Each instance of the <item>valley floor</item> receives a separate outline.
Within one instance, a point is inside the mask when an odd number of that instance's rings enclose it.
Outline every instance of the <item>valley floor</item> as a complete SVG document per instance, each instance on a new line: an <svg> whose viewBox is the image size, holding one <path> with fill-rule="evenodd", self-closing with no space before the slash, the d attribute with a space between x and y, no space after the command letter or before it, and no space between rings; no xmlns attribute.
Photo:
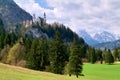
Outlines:
<svg viewBox="0 0 120 80"><path fill-rule="evenodd" d="M0 80L119 80L120 78L120 63L112 64L114 65L100 64L84 64L83 73L86 76L79 76L79 78L77 78L74 76L70 77L67 75L59 75L51 73L45 72L36 71L24 68L13 66L8 65L0 63Z"/></svg>

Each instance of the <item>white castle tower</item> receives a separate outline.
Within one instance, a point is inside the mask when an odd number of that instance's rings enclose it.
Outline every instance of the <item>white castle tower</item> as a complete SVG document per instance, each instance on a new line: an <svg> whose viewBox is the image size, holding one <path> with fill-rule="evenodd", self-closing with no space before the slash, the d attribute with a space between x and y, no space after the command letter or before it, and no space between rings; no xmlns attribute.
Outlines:
<svg viewBox="0 0 120 80"><path fill-rule="evenodd" d="M44 11L44 24L46 24L46 13Z"/></svg>

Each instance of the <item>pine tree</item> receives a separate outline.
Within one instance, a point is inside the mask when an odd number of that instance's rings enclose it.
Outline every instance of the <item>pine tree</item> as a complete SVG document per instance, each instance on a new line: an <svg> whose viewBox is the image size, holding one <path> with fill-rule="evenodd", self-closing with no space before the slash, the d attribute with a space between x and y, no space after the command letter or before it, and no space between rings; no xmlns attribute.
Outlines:
<svg viewBox="0 0 120 80"><path fill-rule="evenodd" d="M88 58L90 63L94 64L96 61L96 56L95 49L91 47L90 47L88 51Z"/></svg>
<svg viewBox="0 0 120 80"><path fill-rule="evenodd" d="M48 65L48 48L47 41L45 39L41 38L39 41L39 44L37 52L40 56L39 59L38 63L41 63L39 64L40 70L45 70L47 65Z"/></svg>
<svg viewBox="0 0 120 80"><path fill-rule="evenodd" d="M66 54L65 50L66 52L64 42L62 40L59 32L57 31L54 37L54 38L51 43L49 50L49 55L50 67L50 71L57 74L62 74L64 69L65 63L65 54Z"/></svg>
<svg viewBox="0 0 120 80"><path fill-rule="evenodd" d="M83 48L80 48L79 44L78 44L76 39L75 38L70 48L70 53L68 67L68 72L71 77L71 73L72 74L76 75L77 79L79 75L80 75L82 71L82 64L81 53L82 55L81 50Z"/></svg>
<svg viewBox="0 0 120 80"><path fill-rule="evenodd" d="M34 39L34 42L33 40L32 45L30 51L27 56L27 66L32 69L39 70L45 70L45 68L48 63L48 55L47 57L48 53L47 55L48 50L47 52L48 48L47 50L47 44L46 40L42 39Z"/></svg>
<svg viewBox="0 0 120 80"><path fill-rule="evenodd" d="M18 34L14 33L11 33L9 34L10 38L10 42L11 40L10 45L13 46L15 44L18 39Z"/></svg>
<svg viewBox="0 0 120 80"><path fill-rule="evenodd" d="M120 61L120 48L118 48L118 61Z"/></svg>
<svg viewBox="0 0 120 80"><path fill-rule="evenodd" d="M113 53L114 59L114 60L118 60L116 59L120 56L119 55L118 49L114 49Z"/></svg>
<svg viewBox="0 0 120 80"><path fill-rule="evenodd" d="M100 49L96 49L96 56L97 60L99 60L101 64L103 63L103 59L102 52Z"/></svg>
<svg viewBox="0 0 120 80"><path fill-rule="evenodd" d="M31 46L32 42L32 39L30 38L26 38L24 39L25 45L24 43L25 47L26 56L25 56L27 60L27 56L30 51Z"/></svg>
<svg viewBox="0 0 120 80"><path fill-rule="evenodd" d="M4 45L10 45L11 43L10 35L8 34L6 34L4 41Z"/></svg>
<svg viewBox="0 0 120 80"><path fill-rule="evenodd" d="M4 40L2 36L0 36L0 48L1 50L4 46L4 41L3 43Z"/></svg>
<svg viewBox="0 0 120 80"><path fill-rule="evenodd" d="M39 40L38 39L34 39L32 43L30 51L27 55L27 67L29 68L38 70L39 68L40 67L35 67L38 65L36 59L37 55L39 57L37 54L37 49Z"/></svg>
<svg viewBox="0 0 120 80"><path fill-rule="evenodd" d="M0 27L3 27L4 25L2 19L0 17Z"/></svg>
<svg viewBox="0 0 120 80"><path fill-rule="evenodd" d="M103 51L102 58L103 56L103 60L105 61L106 64L106 58L107 50L106 47Z"/></svg>
<svg viewBox="0 0 120 80"><path fill-rule="evenodd" d="M108 50L105 57L106 61L105 59L106 63L110 64L114 63L114 58L111 53L110 49L108 49Z"/></svg>
<svg viewBox="0 0 120 80"><path fill-rule="evenodd" d="M3 27L4 26L0 27L0 48L3 49L4 47L4 41L5 35L5 31Z"/></svg>

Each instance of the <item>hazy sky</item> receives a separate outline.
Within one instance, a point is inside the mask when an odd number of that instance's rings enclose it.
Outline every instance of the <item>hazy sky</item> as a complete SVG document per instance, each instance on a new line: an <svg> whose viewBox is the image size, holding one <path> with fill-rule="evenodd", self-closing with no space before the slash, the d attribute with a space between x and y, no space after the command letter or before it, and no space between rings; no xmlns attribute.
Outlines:
<svg viewBox="0 0 120 80"><path fill-rule="evenodd" d="M14 0L18 5L30 13L33 14L35 13L38 16L43 16L43 13L46 12L48 22L50 22L59 21L59 22L64 24L68 26L74 31L78 32L80 30L84 30L84 29L91 34L93 34L97 32L106 31L108 31L112 33L119 34L120 34L120 0Z"/></svg>

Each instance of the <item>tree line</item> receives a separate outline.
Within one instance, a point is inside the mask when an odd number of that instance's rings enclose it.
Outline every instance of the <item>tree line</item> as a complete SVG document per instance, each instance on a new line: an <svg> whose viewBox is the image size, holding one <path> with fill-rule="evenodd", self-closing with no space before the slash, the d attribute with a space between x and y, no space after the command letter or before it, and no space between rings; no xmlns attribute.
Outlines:
<svg viewBox="0 0 120 80"><path fill-rule="evenodd" d="M36 70L45 71L54 72L52 73L59 74L64 74L66 65L70 65L66 67L70 75L73 74L74 74L78 77L82 71L82 53L80 52L82 48L82 46L81 46L77 43L77 39L74 39L73 43L70 45L66 44L61 38L59 32L56 32L55 36L54 36L53 40L47 40L43 38L37 38L33 39L29 38L19 38L13 46L10 46L10 44L5 45L4 48L1 48L0 58L1 62L8 64L19 66L21 66Z"/></svg>
<svg viewBox="0 0 120 80"><path fill-rule="evenodd" d="M17 40L16 41L13 45L10 45L8 42L2 49L1 47L0 58L1 62L8 64L25 67L36 70L44 71L48 71L57 74L62 74L66 73L70 75L71 76L72 74L77 76L82 75L83 65L84 60L82 59L87 59L87 62L89 62L93 64L97 62L99 62L102 64L103 62L107 64L113 64L116 59L117 61L119 57L119 53L116 48L113 52L112 54L108 48L108 50L106 49L102 51L103 50L92 48L94 47L87 47L89 48L83 47L86 45L81 44L80 45L75 37L73 41L71 44L67 44L61 39L60 34L57 30L56 32L53 39L52 40L48 40L44 38L34 38L36 39L29 38L25 38L21 37Z"/></svg>
<svg viewBox="0 0 120 80"><path fill-rule="evenodd" d="M75 35L72 36L73 39L72 40L69 38L71 42L67 43L65 39L63 38L61 34L63 29L55 29L54 34L52 39L40 38L33 38L29 36L23 36L18 33L14 32L12 33L8 33L4 30L2 21L0 21L0 61L4 63L19 66L26 67L31 69L43 71L48 71L57 74L62 74L67 73L70 77L73 73L74 76L75 74L77 78L80 75L84 75L82 74L83 66L83 62L89 62L93 64L97 62L109 64L113 64L115 62L113 61L118 61L120 58L120 49L118 48L117 48L111 52L111 50L103 49L105 50L96 49L87 45L86 44L83 39ZM49 29L44 29L44 31L47 31Z"/></svg>

